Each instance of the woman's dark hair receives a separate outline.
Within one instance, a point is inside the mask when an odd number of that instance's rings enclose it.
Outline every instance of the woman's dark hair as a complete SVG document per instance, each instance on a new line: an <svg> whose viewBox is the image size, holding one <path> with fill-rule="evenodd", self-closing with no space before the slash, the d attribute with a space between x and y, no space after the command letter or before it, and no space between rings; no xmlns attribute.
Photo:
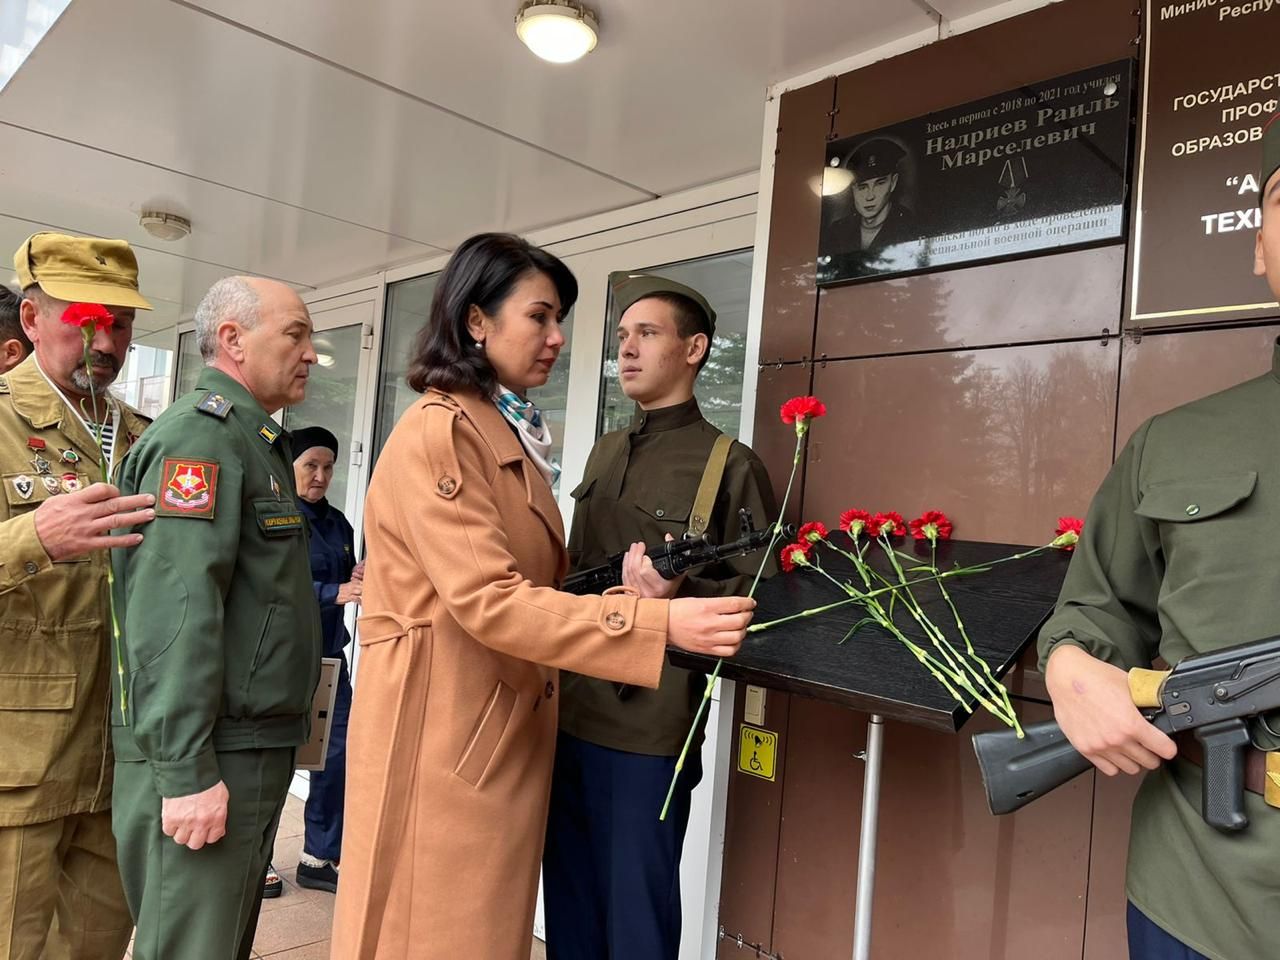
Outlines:
<svg viewBox="0 0 1280 960"><path fill-rule="evenodd" d="M447 391L471 387L487 394L496 384L496 376L483 351L474 345L466 323L473 304L490 317L497 313L519 280L532 272L544 273L556 287L563 315L567 315L577 298L578 285L571 271L559 258L513 234L487 233L469 238L454 251L443 271L434 292L428 321L415 338L407 380L410 387L420 393L432 387Z"/></svg>

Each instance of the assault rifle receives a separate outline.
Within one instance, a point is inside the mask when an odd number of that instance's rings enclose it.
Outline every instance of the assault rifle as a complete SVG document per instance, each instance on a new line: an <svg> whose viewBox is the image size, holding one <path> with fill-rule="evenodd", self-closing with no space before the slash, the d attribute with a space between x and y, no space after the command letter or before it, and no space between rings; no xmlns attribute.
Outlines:
<svg viewBox="0 0 1280 960"><path fill-rule="evenodd" d="M1205 822L1224 832L1242 831L1249 822L1244 810L1245 750L1252 743L1246 720L1280 708L1280 637L1272 637L1185 658L1172 671L1130 670L1129 693L1146 718L1167 735L1192 730L1204 749L1202 813ZM1026 726L1022 740L1011 730L979 733L973 739L992 814L1010 813L1089 769L1092 764L1073 748L1055 721Z"/></svg>
<svg viewBox="0 0 1280 960"><path fill-rule="evenodd" d="M711 543L705 536L667 541L647 549L647 554L657 571L666 579L670 580L689 570L718 561L746 555L767 547L772 536L772 524L759 530L753 529L751 511L745 508L739 511L741 534L739 539L719 545ZM606 589L622 585L622 564L625 553L612 555L604 564L567 576L560 588L565 592L582 595L603 593ZM793 524L785 524L780 537L788 539L794 538L796 531Z"/></svg>

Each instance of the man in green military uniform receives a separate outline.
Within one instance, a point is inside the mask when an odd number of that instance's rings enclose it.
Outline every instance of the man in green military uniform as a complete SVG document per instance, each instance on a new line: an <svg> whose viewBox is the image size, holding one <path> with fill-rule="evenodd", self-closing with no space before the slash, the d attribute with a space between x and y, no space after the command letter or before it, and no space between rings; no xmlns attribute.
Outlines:
<svg viewBox="0 0 1280 960"><path fill-rule="evenodd" d="M132 926L121 890L110 823L112 787L108 708L113 658L107 594L108 547L136 545L140 535L111 536L111 529L147 522L152 496L120 498L116 488L103 481L95 433L102 431L108 470L121 459L148 422L135 411L105 395L128 355L135 309L150 309L138 291L136 258L126 242L38 232L23 243L13 259L24 295L18 309L24 333L34 344L34 353L0 378L0 684L0 956L14 960L120 960ZM90 340L90 369L86 371L81 328L62 322L71 305L107 306Z"/></svg>
<svg viewBox="0 0 1280 960"><path fill-rule="evenodd" d="M705 678L667 664L658 690L638 690L575 674L562 674L560 724L544 863L544 892L549 960L675 960L680 939L679 859L689 816L691 792L702 774L696 741L681 775L666 822L658 820L672 772L704 690ZM748 508L757 528L776 520L776 506L766 468L748 447L720 434L702 415L694 395L694 382L709 355L716 315L702 294L682 284L648 274L616 274L611 279L619 345L619 373L623 391L639 407L631 427L603 436L590 453L583 482L573 492L576 504L569 544L570 561L576 569L590 568L639 541L652 545L690 532L720 544L740 537L739 509ZM644 559L641 589L648 596L745 596L762 558L759 553L704 568L693 575L665 582Z"/></svg>
<svg viewBox="0 0 1280 960"><path fill-rule="evenodd" d="M1156 656L1173 665L1186 656L1280 633L1280 597L1275 588L1275 531L1280 509L1280 343L1271 373L1153 418L1136 431L1093 500L1055 612L1039 634L1040 655L1057 720L1073 745L1106 775L1150 770L1134 802L1127 882L1131 960L1235 960L1277 956L1272 925L1280 910L1280 812L1264 804L1265 753L1248 747L1245 802L1250 826L1238 836L1218 832L1202 820L1200 752L1193 736L1168 737L1144 720L1130 699L1125 669L1150 666ZM1261 183L1262 226L1257 239L1255 270L1280 298L1280 123L1274 118L1266 129ZM1261 723L1253 732L1255 746L1270 750L1280 746L1280 739Z"/></svg>
<svg viewBox="0 0 1280 960"><path fill-rule="evenodd" d="M293 769L295 748L306 742L320 659L319 615L312 586L305 523L296 505L290 442L270 414L303 400L309 368L316 360L307 308L292 290L278 282L233 277L217 282L195 312L197 342L206 364L193 393L175 400L122 464L121 489L155 494L157 515L139 549L116 555L116 591L122 619L125 684L113 688L116 800L113 820L126 896L138 927L132 956L138 960L223 960L249 957L263 891L262 882Z"/></svg>

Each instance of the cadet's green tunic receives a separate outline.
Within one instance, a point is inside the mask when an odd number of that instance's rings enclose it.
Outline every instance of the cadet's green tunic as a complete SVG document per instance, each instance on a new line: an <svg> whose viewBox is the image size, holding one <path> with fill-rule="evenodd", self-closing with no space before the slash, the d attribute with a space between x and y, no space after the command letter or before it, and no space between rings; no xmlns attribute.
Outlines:
<svg viewBox="0 0 1280 960"><path fill-rule="evenodd" d="M719 431L702 417L695 398L685 403L649 412L638 411L631 427L602 436L590 454L583 480L571 495L577 500L568 547L572 569L579 570L599 565L637 540L657 545L668 532L678 539L686 530L699 483ZM631 688L625 702L609 682L562 671L560 729L577 738L612 749L657 756L674 756L680 752L704 689L703 676L665 664L659 690ZM731 448L706 535L715 544L740 538L738 510L749 507L757 529L776 520L777 510L767 470L750 448L736 441ZM760 552L705 567L685 579L680 596L725 596L746 593L762 558ZM777 569L771 558L766 575Z"/></svg>
<svg viewBox="0 0 1280 960"><path fill-rule="evenodd" d="M1077 644L1099 658L1123 668L1148 667L1157 655L1173 665L1186 656L1280 633L1280 591L1276 590L1277 526L1280 521L1280 348L1278 344L1272 373L1153 418L1137 430L1094 498L1057 607L1038 637L1042 666L1058 643ZM1278 956L1271 925L1280 913L1280 813L1251 792L1244 795L1251 826L1239 835L1226 835L1206 825L1200 815L1200 768L1179 758L1147 776L1134 803L1127 884L1128 897L1151 919L1189 946L1216 960ZM1257 743L1273 747L1276 740L1255 729Z"/></svg>
<svg viewBox="0 0 1280 960"><path fill-rule="evenodd" d="M175 400L124 460L118 481L123 493L155 493L157 518L142 530L143 544L115 555L116 601L122 633L127 701L122 704L119 683L113 684L117 795L115 818L122 878L139 927L134 957L225 957L253 925L266 860L292 771L293 750L306 741L321 652L319 614L312 587L305 526L295 501L292 459L286 436L245 388L218 370L204 369L194 393ZM221 779L231 792L227 837L200 851L186 851L160 832L161 798L191 795L213 787Z"/></svg>

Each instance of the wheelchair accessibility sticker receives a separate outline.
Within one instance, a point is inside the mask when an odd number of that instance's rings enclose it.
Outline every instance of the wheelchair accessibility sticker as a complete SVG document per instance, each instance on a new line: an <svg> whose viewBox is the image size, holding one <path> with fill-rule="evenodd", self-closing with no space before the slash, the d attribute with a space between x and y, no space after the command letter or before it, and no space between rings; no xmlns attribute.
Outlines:
<svg viewBox="0 0 1280 960"><path fill-rule="evenodd" d="M741 728L738 767L740 772L774 782L777 740L778 734L742 723Z"/></svg>

